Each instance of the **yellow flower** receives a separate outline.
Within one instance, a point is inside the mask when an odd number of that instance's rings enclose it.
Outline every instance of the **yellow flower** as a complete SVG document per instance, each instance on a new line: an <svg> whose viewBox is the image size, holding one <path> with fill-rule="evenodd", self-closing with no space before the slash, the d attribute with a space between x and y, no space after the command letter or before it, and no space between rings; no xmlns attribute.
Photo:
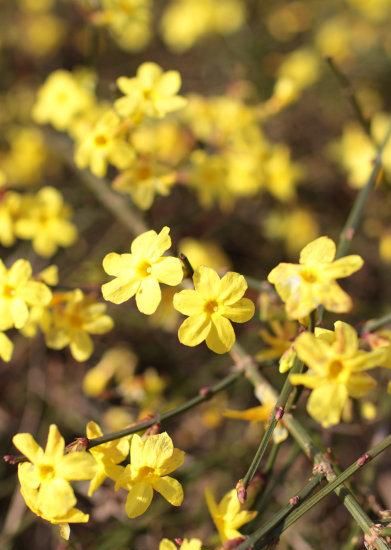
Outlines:
<svg viewBox="0 0 391 550"><path fill-rule="evenodd" d="M21 211L22 199L20 194L10 191L6 191L0 198L0 244L5 247L13 246L16 239L16 224Z"/></svg>
<svg viewBox="0 0 391 550"><path fill-rule="evenodd" d="M106 304L96 302L93 298L86 296L79 288L73 291L61 293L55 293L49 309L45 313L40 321L41 328L44 333L47 346L52 349L62 349L69 345L73 357L78 361L85 361L91 356L94 346L90 334L105 334L113 328L113 320L106 313Z"/></svg>
<svg viewBox="0 0 391 550"><path fill-rule="evenodd" d="M129 491L126 503L126 512L129 518L137 517L144 513L151 504L154 490L158 492L173 506L181 506L183 499L183 490L181 484L176 480L168 475L182 465L184 460L184 452L173 447L173 443L168 434L165 432L157 435L147 436L143 439L136 434L132 436L130 451L130 464L125 467L116 482L116 488L122 487Z"/></svg>
<svg viewBox="0 0 391 550"><path fill-rule="evenodd" d="M294 319L303 318L321 304L328 310L340 313L349 311L352 305L350 297L346 294L336 282L336 279L347 277L362 267L363 261L361 257L357 255L347 256L334 261L336 250L334 242L327 237L322 236L305 246L301 252L299 264L281 263L269 273L268 281L275 285L277 292L285 303L287 314Z"/></svg>
<svg viewBox="0 0 391 550"><path fill-rule="evenodd" d="M133 201L140 209L147 210L152 206L156 194L167 196L176 181L176 172L171 168L159 162L152 158L144 157L140 157L126 170L116 177L113 183L113 188L122 193L126 193L130 195Z"/></svg>
<svg viewBox="0 0 391 550"><path fill-rule="evenodd" d="M266 236L271 239L282 239L289 255L294 256L307 244L318 237L319 233L318 224L314 214L307 210L300 208L294 208L290 207L289 210L279 211L273 211L265 217L265 225L264 225Z"/></svg>
<svg viewBox="0 0 391 550"><path fill-rule="evenodd" d="M249 408L244 410L238 410L228 409L223 412L224 417L233 419L244 420L250 422L261 422L265 424L269 421L272 410L274 409L275 403L270 402L263 405L258 406Z"/></svg>
<svg viewBox="0 0 391 550"><path fill-rule="evenodd" d="M47 443L44 451L29 433L22 433L14 436L13 443L26 457L28 461L18 465L18 475L21 486L21 493L28 507L35 513L52 523L61 524L66 524L70 522L88 522L88 515L75 508L76 500L70 481L75 480L87 480L92 478L95 472L94 458L86 452L73 452L64 455L65 443L56 425L50 425Z"/></svg>
<svg viewBox="0 0 391 550"><path fill-rule="evenodd" d="M89 397L97 397L104 391L112 378L115 377L116 382L119 383L123 380L133 376L138 360L136 355L130 350L124 347L117 346L107 351L97 365L87 372L83 380L83 390Z"/></svg>
<svg viewBox="0 0 391 550"><path fill-rule="evenodd" d="M7 141L9 145L9 150L2 160L2 168L7 178L7 185L14 187L21 187L36 184L41 182L43 176L43 172L47 164L48 158L47 148L41 130L37 128L23 127L13 127L7 134Z"/></svg>
<svg viewBox="0 0 391 550"><path fill-rule="evenodd" d="M207 265L217 271L221 269L226 269L231 266L231 262L221 247L216 243L212 241L198 240L191 238L183 238L179 244L179 250L187 256L193 268L197 268L203 265Z"/></svg>
<svg viewBox="0 0 391 550"><path fill-rule="evenodd" d="M57 130L68 130L77 116L90 108L93 103L93 97L89 91L83 87L75 76L71 72L61 69L51 73L43 85L39 90L37 100L33 108L32 114L35 121L41 124L51 123Z"/></svg>
<svg viewBox="0 0 391 550"><path fill-rule="evenodd" d="M168 539L162 539L159 546L159 550L201 550L202 542L198 539L185 539L181 542L179 547Z"/></svg>
<svg viewBox="0 0 391 550"><path fill-rule="evenodd" d="M100 4L103 9L94 15L93 21L107 26L120 47L128 51L138 51L145 47L151 38L152 8L152 0L101 0Z"/></svg>
<svg viewBox="0 0 391 550"><path fill-rule="evenodd" d="M285 352L291 347L293 339L296 335L298 328L297 322L288 321L282 322L273 319L270 323L271 332L263 328L259 333L261 338L269 347L257 353L256 358L259 362L280 359Z"/></svg>
<svg viewBox="0 0 391 550"><path fill-rule="evenodd" d="M35 196L31 195L27 201L29 208L25 208L15 225L15 231L18 237L24 239L31 239L33 247L36 253L44 257L52 257L57 251L59 246L66 247L71 246L75 241L77 237L77 231L75 226L71 223L70 218L72 213L70 208L63 200L61 193L57 189L47 186L41 189Z"/></svg>
<svg viewBox="0 0 391 550"><path fill-rule="evenodd" d="M121 77L116 81L119 88L125 95L116 101L114 105L118 113L124 117L141 117L145 115L154 118L163 118L166 114L182 108L186 103L186 99L181 96L176 95L181 86L181 78L179 72L175 71L170 71L164 72L160 66L152 62L146 62L141 65L137 71L136 77L131 78Z"/></svg>
<svg viewBox="0 0 391 550"><path fill-rule="evenodd" d="M356 331L349 324L337 320L334 332L323 329L317 329L314 335L308 332L300 335L295 341L294 345L297 355L310 368L307 374L292 374L290 378L293 385L301 384L313 390L307 404L308 413L324 427L328 427L339 423L344 408L348 401L348 397L359 398L365 395L376 386L376 381L364 371L381 365L385 351L381 348L368 352L359 350L359 343Z"/></svg>
<svg viewBox="0 0 391 550"><path fill-rule="evenodd" d="M103 177L106 174L108 161L119 169L125 169L131 164L134 158L134 151L132 147L120 134L120 120L116 113L110 110L104 113L96 122L92 129L83 137L77 147L75 154L75 162L79 168L84 168L89 167L93 174L99 177Z"/></svg>
<svg viewBox="0 0 391 550"><path fill-rule="evenodd" d="M217 353L225 353L231 349L235 341L235 335L231 321L243 323L251 319L254 314L254 303L243 296L248 286L243 276L234 272L228 272L221 279L213 269L201 265L193 274L194 290L186 289L174 295L174 307L180 312L190 317L182 323L179 329L178 336L181 343L193 347L206 340L206 345L213 351Z"/></svg>
<svg viewBox="0 0 391 550"><path fill-rule="evenodd" d="M52 297L51 292L45 284L32 280L32 269L30 264L27 260L19 259L12 266L8 271L0 259L0 330L2 331L14 327L20 329L27 323L29 315L29 308L32 306L43 306L48 305Z"/></svg>
<svg viewBox="0 0 391 550"><path fill-rule="evenodd" d="M256 517L257 513L256 511L251 511L243 510L241 505L238 500L236 490L234 489L225 494L225 495L218 505L213 495L209 489L206 489L205 495L208 508L214 522L219 533L220 538L223 543L229 540L241 537L241 534L238 529Z"/></svg>
<svg viewBox="0 0 391 550"><path fill-rule="evenodd" d="M143 313L149 315L155 312L161 300L160 282L174 287L181 282L183 277L183 271L181 261L177 258L163 256L164 252L170 248L171 240L168 227L164 227L159 234L152 230L139 235L131 244L131 253L124 254L110 253L103 259L103 268L107 274L115 276L113 280L101 286L104 299L117 304L123 303L135 295L138 309Z"/></svg>
<svg viewBox="0 0 391 550"><path fill-rule="evenodd" d="M101 485L107 477L114 479L120 475L122 471L118 464L124 461L129 452L129 438L126 437L93 447L89 451L97 463L94 477L91 480L87 496L91 496ZM86 431L87 438L91 440L104 435L98 423L91 421L87 424Z"/></svg>

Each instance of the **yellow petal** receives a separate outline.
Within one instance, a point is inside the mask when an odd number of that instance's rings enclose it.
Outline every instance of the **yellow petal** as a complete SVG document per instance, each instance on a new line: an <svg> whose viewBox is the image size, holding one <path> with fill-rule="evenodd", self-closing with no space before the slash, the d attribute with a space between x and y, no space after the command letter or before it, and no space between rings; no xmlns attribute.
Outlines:
<svg viewBox="0 0 391 550"><path fill-rule="evenodd" d="M166 461L172 457L174 449L172 439L165 431L161 434L149 436L144 442L143 457L144 465L154 468L160 468Z"/></svg>
<svg viewBox="0 0 391 550"><path fill-rule="evenodd" d="M221 340L215 324L212 322L209 333L206 339L206 343L208 348L216 353L221 354L225 353L230 350L228 350L224 342Z"/></svg>
<svg viewBox="0 0 391 550"><path fill-rule="evenodd" d="M320 303L322 303L327 310L332 311L338 313L343 313L351 310L352 302L350 296L345 292L342 289L335 281L329 284L319 296L320 298Z"/></svg>
<svg viewBox="0 0 391 550"><path fill-rule="evenodd" d="M179 328L178 333L178 337L180 342L185 345L192 347L196 346L206 339L211 329L212 324L210 318L205 313L197 315L193 315L184 321Z"/></svg>
<svg viewBox="0 0 391 550"><path fill-rule="evenodd" d="M375 379L365 373L351 375L347 383L347 390L350 396L354 398L360 398L366 395L370 391L375 388L377 384Z"/></svg>
<svg viewBox="0 0 391 550"><path fill-rule="evenodd" d="M183 278L183 270L181 261L177 258L173 257L162 257L157 260L152 266L151 271L151 275L155 278L160 282L169 285L174 286L179 285Z"/></svg>
<svg viewBox="0 0 391 550"><path fill-rule="evenodd" d="M348 398L348 393L346 387L341 384L327 384L313 390L307 402L307 409L310 415L321 424L325 428L340 423L342 412Z"/></svg>
<svg viewBox="0 0 391 550"><path fill-rule="evenodd" d="M179 90L181 86L181 77L179 72L171 70L164 73L161 77L156 87L156 93L168 96L176 94Z"/></svg>
<svg viewBox="0 0 391 550"><path fill-rule="evenodd" d="M91 338L86 331L78 330L72 335L72 339L70 343L70 348L72 355L76 361L82 362L87 360L92 354L93 350L93 342Z"/></svg>
<svg viewBox="0 0 391 550"><path fill-rule="evenodd" d="M184 496L183 489L180 483L175 479L169 476L165 476L157 479L153 484L153 488L163 496L171 505L175 506L179 506L182 504Z"/></svg>
<svg viewBox="0 0 391 550"><path fill-rule="evenodd" d="M127 272L131 272L133 264L133 260L131 254L118 254L113 252L106 255L103 260L103 268L105 272L109 275L116 276L124 275L125 276Z"/></svg>
<svg viewBox="0 0 391 550"><path fill-rule="evenodd" d="M63 523L59 524L59 529L60 537L64 539L65 540L69 540L70 534L70 527L68 523Z"/></svg>
<svg viewBox="0 0 391 550"><path fill-rule="evenodd" d="M33 281L29 281L25 286L21 295L29 305L48 305L52 298L52 293L48 287L44 283Z"/></svg>
<svg viewBox="0 0 391 550"><path fill-rule="evenodd" d="M145 278L142 282L136 294L136 303L139 311L147 315L153 314L156 310L161 300L161 292L159 284L157 280L150 276Z"/></svg>
<svg viewBox="0 0 391 550"><path fill-rule="evenodd" d="M26 304L23 299L17 297L17 298L12 299L10 306L12 319L15 327L19 329L24 327L28 319L29 312Z"/></svg>
<svg viewBox="0 0 391 550"><path fill-rule="evenodd" d="M174 448L171 456L162 463L159 467L159 475L167 475L179 468L183 463L185 458L185 454L181 449Z"/></svg>
<svg viewBox="0 0 391 550"><path fill-rule="evenodd" d="M163 71L159 65L153 62L145 62L138 68L137 73L137 79L139 80L143 87L148 89L153 87L160 77Z"/></svg>
<svg viewBox="0 0 391 550"><path fill-rule="evenodd" d="M8 362L10 361L13 353L13 349L14 347L12 341L8 338L6 334L0 332L0 357L3 361Z"/></svg>
<svg viewBox="0 0 391 550"><path fill-rule="evenodd" d="M216 314L212 315L212 322L217 332L218 338L226 349L228 352L232 347L236 339L234 331L231 322L223 316Z"/></svg>
<svg viewBox="0 0 391 550"><path fill-rule="evenodd" d="M269 418L272 410L272 406L266 405L262 405L243 410L233 410L229 409L223 412L223 416L229 418L243 420L253 422L266 422Z"/></svg>
<svg viewBox="0 0 391 550"><path fill-rule="evenodd" d="M305 246L302 250L300 256L300 264L313 263L321 263L332 262L335 256L336 251L336 247L334 242L330 238L323 236L316 239Z"/></svg>
<svg viewBox="0 0 391 550"><path fill-rule="evenodd" d="M302 385L309 388L314 389L321 386L325 379L320 376L307 373L305 374L291 374L289 378L290 382L294 385Z"/></svg>
<svg viewBox="0 0 391 550"><path fill-rule="evenodd" d="M167 539L163 539L160 543L159 546L159 550L177 550L177 546L172 542Z"/></svg>
<svg viewBox="0 0 391 550"><path fill-rule="evenodd" d="M93 421L89 421L87 424L86 429L86 434L88 439L93 439L99 437L103 435L103 433L100 427L97 423Z"/></svg>
<svg viewBox="0 0 391 550"><path fill-rule="evenodd" d="M86 452L79 452L75 451L67 454L63 456L58 465L61 475L64 479L69 481L74 480L89 480L96 474L96 464L92 455Z"/></svg>
<svg viewBox="0 0 391 550"><path fill-rule="evenodd" d="M346 277L357 271L362 267L364 262L362 258L358 255L348 255L350 256L343 257L335 261L328 265L323 268L325 275L333 279L342 278Z"/></svg>
<svg viewBox="0 0 391 550"><path fill-rule="evenodd" d="M43 455L43 451L31 434L25 433L15 434L12 441L16 448L24 455L25 455L30 462L34 463Z"/></svg>
<svg viewBox="0 0 391 550"><path fill-rule="evenodd" d="M110 331L114 326L114 322L112 318L107 315L102 315L83 325L84 328L88 333L97 335L106 333Z"/></svg>
<svg viewBox="0 0 391 550"><path fill-rule="evenodd" d="M219 285L218 294L219 300L223 302L226 305L231 305L240 300L246 291L248 286L246 281L244 277L238 273L232 272L227 272L220 281Z"/></svg>
<svg viewBox="0 0 391 550"><path fill-rule="evenodd" d="M201 297L197 291L190 289L186 289L174 295L173 302L174 308L181 313L185 315L196 315L204 311L205 300Z"/></svg>
<svg viewBox="0 0 391 550"><path fill-rule="evenodd" d="M8 276L8 281L11 286L18 286L28 281L32 274L32 270L31 265L27 260L19 259L12 266L9 271Z"/></svg>
<svg viewBox="0 0 391 550"><path fill-rule="evenodd" d="M206 299L214 298L216 297L220 287L220 279L217 273L212 269L208 267L202 266L195 271L193 276L193 280L196 291L200 293L200 295Z"/></svg>
<svg viewBox="0 0 391 550"><path fill-rule="evenodd" d="M309 367L320 374L324 374L326 365L330 354L330 346L310 333L303 333L294 341L294 347L300 359Z"/></svg>
<svg viewBox="0 0 391 550"><path fill-rule="evenodd" d="M140 482L135 484L130 488L129 493L127 497L125 507L128 517L132 519L137 517L143 514L147 509L150 505L152 500L153 494L153 489L149 484Z"/></svg>
<svg viewBox="0 0 391 550"><path fill-rule="evenodd" d="M63 517L76 503L76 499L70 484L63 479L57 478L41 484L38 495L38 506L42 513L47 518Z"/></svg>
<svg viewBox="0 0 391 550"><path fill-rule="evenodd" d="M336 339L335 346L338 353L346 355L353 355L358 349L358 338L357 333L353 327L348 324L341 321L337 321L334 325L335 329L335 335Z"/></svg>
<svg viewBox="0 0 391 550"><path fill-rule="evenodd" d="M59 431L56 425L52 424L49 428L48 438L45 450L45 456L46 456L56 462L61 459L64 453L65 444L64 440Z"/></svg>
<svg viewBox="0 0 391 550"><path fill-rule="evenodd" d="M109 282L104 284L101 289L102 293L104 299L111 302L115 304L120 304L128 300L133 297L136 293L140 285L139 281L132 280L120 278L116 278Z"/></svg>
<svg viewBox="0 0 391 550"><path fill-rule="evenodd" d="M230 320L235 322L242 323L249 321L253 317L255 310L254 303L250 299L246 298L242 298L236 302L231 305L225 305L221 313Z"/></svg>

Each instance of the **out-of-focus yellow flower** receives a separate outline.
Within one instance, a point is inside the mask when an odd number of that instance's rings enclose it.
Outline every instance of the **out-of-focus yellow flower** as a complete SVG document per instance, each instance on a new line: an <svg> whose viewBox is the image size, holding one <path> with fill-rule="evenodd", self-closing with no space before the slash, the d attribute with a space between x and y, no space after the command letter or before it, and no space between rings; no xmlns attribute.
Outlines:
<svg viewBox="0 0 391 550"><path fill-rule="evenodd" d="M129 168L116 177L113 183L113 188L122 193L129 194L136 205L143 210L149 209L152 205L156 195L168 196L176 180L176 172L162 163L157 162L154 158L138 157Z"/></svg>
<svg viewBox="0 0 391 550"><path fill-rule="evenodd" d="M89 167L93 174L99 177L103 177L106 173L109 162L119 169L124 169L130 166L134 159L134 151L131 145L121 135L120 127L121 121L117 114L110 109L101 116L87 135L82 138L77 147L75 154L75 162L79 168L84 168Z"/></svg>
<svg viewBox="0 0 391 550"><path fill-rule="evenodd" d="M36 514L52 523L59 524L66 524L72 522L87 522L90 517L74 507L77 501L70 483L71 480L89 480L95 475L95 465L93 457L88 452L72 452L64 455L65 443L56 425L50 425L47 443L44 451L29 433L22 433L14 436L13 443L26 457L28 461L18 465L18 475L21 486L21 493L28 507Z"/></svg>
<svg viewBox="0 0 391 550"><path fill-rule="evenodd" d="M17 44L20 48L30 56L41 57L45 57L54 54L61 44L66 34L66 24L64 19L50 13L41 13L28 16L22 19L21 24L20 33L23 33L23 40L19 40Z"/></svg>
<svg viewBox="0 0 391 550"><path fill-rule="evenodd" d="M243 410L238 410L228 409L223 412L223 416L233 419L242 420L250 422L261 422L264 424L268 423L271 414L274 408L275 404L271 402L265 404Z"/></svg>
<svg viewBox="0 0 391 550"><path fill-rule="evenodd" d="M376 27L361 18L352 18L348 13L341 13L333 17L328 18L317 30L315 40L316 47L323 56L331 56L335 61L340 62L350 59L356 54L360 55L374 47L378 39L379 35L376 31Z"/></svg>
<svg viewBox="0 0 391 550"><path fill-rule="evenodd" d="M28 202L15 225L15 231L18 237L24 239L31 239L33 247L36 253L44 257L52 257L57 251L59 246L64 247L71 246L75 241L77 237L77 231L75 226L71 223L70 218L72 214L71 208L65 203L60 192L53 187L47 186L43 188L34 196L25 197L24 200Z"/></svg>
<svg viewBox="0 0 391 550"><path fill-rule="evenodd" d="M232 539L238 538L242 536L239 530L242 526L251 521L256 517L257 513L256 511L249 511L244 509L239 502L235 488L228 492L219 503L217 503L211 491L208 488L205 492L206 501L209 511L215 525L219 533L220 538L223 543Z"/></svg>
<svg viewBox="0 0 391 550"><path fill-rule="evenodd" d="M39 323L44 333L47 346L52 349L63 349L69 345L72 356L78 361L85 361L93 354L94 344L91 335L105 334L113 328L113 320L106 313L106 304L98 303L91 297L86 296L79 288L73 291L54 293L50 307L44 313Z"/></svg>
<svg viewBox="0 0 391 550"><path fill-rule="evenodd" d="M29 309L33 306L47 306L52 298L51 292L45 284L32 280L32 269L30 264L27 260L19 259L8 270L0 259L0 330L2 331L14 327L20 329L27 323L29 315Z"/></svg>
<svg viewBox="0 0 391 550"><path fill-rule="evenodd" d="M120 47L129 51L137 51L143 49L147 44L151 37L152 15L152 0L101 0L101 10L94 14L94 22L98 24L107 26Z"/></svg>
<svg viewBox="0 0 391 550"><path fill-rule="evenodd" d="M217 353L226 353L231 349L235 341L235 335L231 321L243 323L253 318L255 308L253 302L243 296L247 289L246 279L240 274L233 272L226 273L221 279L215 271L208 267L202 266L195 271L193 276L194 290L188 289L181 291L174 296L174 306L179 312L189 316L181 325L178 332L179 339L182 344L193 347L205 340L208 348Z"/></svg>
<svg viewBox="0 0 391 550"><path fill-rule="evenodd" d="M294 38L297 34L307 30L311 25L313 14L311 7L304 1L293 1L288 4L278 5L274 8L266 16L266 23L270 32L274 38L280 41L286 42Z"/></svg>
<svg viewBox="0 0 391 550"><path fill-rule="evenodd" d="M370 401L363 401L360 405L360 411L361 415L364 419L368 421L372 421L376 419L377 413L377 408L375 404Z"/></svg>
<svg viewBox="0 0 391 550"><path fill-rule="evenodd" d="M0 244L5 247L13 246L16 240L16 236L15 231L16 223L20 214L22 199L20 194L9 191L2 193L0 192Z"/></svg>
<svg viewBox="0 0 391 550"><path fill-rule="evenodd" d="M336 250L334 242L326 236L322 236L305 246L301 252L299 264L281 263L269 273L268 281L275 285L277 292L285 303L288 316L294 319L302 319L319 305L323 305L326 309L336 312L345 312L350 310L352 304L350 298L336 282L336 279L347 277L362 267L363 261L361 257L357 255L347 256L334 261Z"/></svg>
<svg viewBox="0 0 391 550"><path fill-rule="evenodd" d="M300 335L295 341L294 345L297 355L310 368L307 374L292 374L290 378L291 382L296 385L301 384L313 390L307 402L308 413L324 427L335 425L341 421L341 416L349 397L358 398L362 397L376 386L376 380L363 371L371 369L382 364L385 352L380 348L370 352L366 352L359 349L359 343L357 334L353 327L341 321L334 323L335 332L323 329L315 330L315 335L307 332Z"/></svg>
<svg viewBox="0 0 391 550"><path fill-rule="evenodd" d="M129 518L137 517L144 513L151 504L154 490L158 492L173 506L181 506L183 499L183 490L181 484L175 479L168 475L182 465L184 460L184 452L174 447L171 437L165 432L157 435L147 436L143 439L136 434L132 436L130 451L130 463L125 468L121 468L122 472L116 480L116 489L122 487L129 491L126 503L126 512Z"/></svg>
<svg viewBox="0 0 391 550"><path fill-rule="evenodd" d="M5 333L1 332L0 333L0 357L3 361L8 362L10 361L12 356L14 347L12 342Z"/></svg>
<svg viewBox="0 0 391 550"><path fill-rule="evenodd" d="M135 295L138 309L143 313L149 315L155 312L161 300L160 282L174 287L181 282L183 277L183 271L181 262L178 258L162 255L171 247L171 240L168 227L164 227L159 234L152 230L139 235L131 244L131 253L124 254L110 253L106 255L103 261L103 267L106 273L116 278L102 286L102 292L104 299L117 304L123 303Z"/></svg>
<svg viewBox="0 0 391 550"><path fill-rule="evenodd" d="M260 337L267 346L266 348L257 353L256 358L259 362L275 360L276 359L280 359L285 352L290 348L299 328L296 322L288 321L281 322L277 320L271 320L270 325L271 331L267 331L266 329L262 329L259 333Z"/></svg>
<svg viewBox="0 0 391 550"><path fill-rule="evenodd" d="M7 134L7 140L9 144L9 149L5 155L1 158L1 166L7 178L7 186L18 187L28 186L39 183L42 179L44 168L48 159L47 151L41 131L36 128L31 128L27 127L13 127Z"/></svg>
<svg viewBox="0 0 391 550"><path fill-rule="evenodd" d="M158 307L154 313L150 316L149 320L152 326L158 327L163 329L169 332L175 331L178 325L179 315L173 306L173 300L176 289L168 287L166 288L162 288L162 297Z"/></svg>
<svg viewBox="0 0 391 550"><path fill-rule="evenodd" d="M79 115L86 111L93 105L94 101L93 96L89 90L81 84L80 80L72 73L63 69L59 69L51 73L38 91L37 99L32 111L32 115L35 121L41 124L49 123L58 130L68 130Z"/></svg>
<svg viewBox="0 0 391 550"><path fill-rule="evenodd" d="M49 286L55 286L58 284L59 280L58 267L55 265L49 265L48 267L39 272L36 278Z"/></svg>
<svg viewBox="0 0 391 550"><path fill-rule="evenodd" d="M205 151L201 150L196 150L190 156L190 165L188 177L188 183L190 187L194 188L197 193L199 201L204 208L211 208L216 201L223 210L227 210L231 208L233 204L233 197L226 183L227 173L227 166L224 157L218 154L209 154Z"/></svg>
<svg viewBox="0 0 391 550"><path fill-rule="evenodd" d="M93 447L89 451L95 461L95 474L90 483L88 493L90 497L102 484L107 477L114 479L121 474L121 469L117 465L125 460L129 452L129 438L126 437L121 439L115 440ZM103 436L103 432L97 423L91 421L87 424L86 431L87 438L90 440Z"/></svg>
<svg viewBox="0 0 391 550"><path fill-rule="evenodd" d="M302 170L299 164L291 162L290 151L288 147L284 145L276 145L271 148L270 157L266 160L264 168L265 172L265 186L272 195L282 202L286 202L293 199L296 195L295 186L302 176Z"/></svg>
<svg viewBox="0 0 391 550"><path fill-rule="evenodd" d="M163 15L161 26L163 37L168 46L175 51L184 51L192 47L195 43L206 35L216 33L224 35L232 33L239 29L243 25L246 13L244 4L238 0L225 0L222 2L219 0L173 0L166 9Z"/></svg>
<svg viewBox="0 0 391 550"><path fill-rule="evenodd" d="M119 88L125 95L116 101L114 105L118 113L124 117L131 117L138 120L144 116L155 118L162 118L168 113L175 111L184 107L186 103L186 99L177 94L181 86L181 77L178 71L170 71L164 72L160 66L152 62L145 62L138 69L135 77L131 78L121 77L116 81Z"/></svg>
<svg viewBox="0 0 391 550"><path fill-rule="evenodd" d="M108 350L96 366L88 370L83 380L83 390L89 397L98 397L105 389L113 377L118 384L125 379L132 377L136 368L138 360L136 355L130 349L120 346Z"/></svg>
<svg viewBox="0 0 391 550"><path fill-rule="evenodd" d="M53 6L55 0L18 0L18 4L20 5L21 9L31 12L36 13L49 11Z"/></svg>
<svg viewBox="0 0 391 550"><path fill-rule="evenodd" d="M381 23L391 16L391 5L389 0L372 0L369 2L365 0L347 0L351 5L358 10L366 17L371 20L375 22Z"/></svg>
<svg viewBox="0 0 391 550"><path fill-rule="evenodd" d="M198 268L203 265L206 265L217 271L222 270L226 270L231 267L231 263L228 257L220 246L215 241L199 240L191 238L184 238L179 243L179 250L188 258L191 265L194 269Z"/></svg>
<svg viewBox="0 0 391 550"><path fill-rule="evenodd" d="M137 420L137 417L129 412L128 407L115 406L113 407L109 407L103 414L102 418L103 424L107 432L112 432L121 430L129 426Z"/></svg>
<svg viewBox="0 0 391 550"><path fill-rule="evenodd" d="M385 233L380 237L379 248L379 253L382 260L386 263L391 264L391 232L389 233Z"/></svg>
<svg viewBox="0 0 391 550"><path fill-rule="evenodd" d="M315 239L319 233L319 228L315 217L310 211L300 208L284 212L280 212L272 211L265 219L265 232L267 237L271 239L282 239L289 254L293 256L297 254L307 243Z"/></svg>
<svg viewBox="0 0 391 550"><path fill-rule="evenodd" d="M181 543L179 547L168 539L162 539L159 545L159 550L201 550L202 546L202 542L198 539L188 539L184 538Z"/></svg>

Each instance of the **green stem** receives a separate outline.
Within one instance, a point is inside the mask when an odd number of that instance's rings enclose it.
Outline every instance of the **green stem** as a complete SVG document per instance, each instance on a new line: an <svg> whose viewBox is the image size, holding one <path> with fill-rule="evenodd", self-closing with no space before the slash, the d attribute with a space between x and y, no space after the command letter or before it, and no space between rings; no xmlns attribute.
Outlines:
<svg viewBox="0 0 391 550"><path fill-rule="evenodd" d="M290 513L283 515L283 509L277 514L284 517L280 526L270 536L274 538L284 531L327 496L338 488L348 479L371 460L381 453L391 445L391 435L367 452L334 479L316 493L310 497ZM281 523L281 518L278 522L273 518L268 524L254 532L244 543L239 546L237 550L245 550L254 544L259 542L259 547L271 541L269 536L266 541L260 540L266 535L275 527L276 523Z"/></svg>
<svg viewBox="0 0 391 550"><path fill-rule="evenodd" d="M197 396L196 396L182 404L164 413L156 415L152 418L139 422L123 430L110 433L95 439L89 440L88 449L104 443L118 439L146 429L156 424L160 424L208 400L219 392L227 388L237 381L237 379L243 375L243 370L238 370L227 376L222 380L214 385L209 387L202 388Z"/></svg>
<svg viewBox="0 0 391 550"><path fill-rule="evenodd" d="M248 548L255 542L261 539L269 533L289 515L299 503L306 499L321 482L324 478L324 474L318 474L313 477L301 490L298 494L293 497L287 505L280 509L270 520L260 527L240 545L237 548L237 550L243 550Z"/></svg>
<svg viewBox="0 0 391 550"><path fill-rule="evenodd" d="M366 323L365 324L363 328L362 333L366 334L364 333L372 332L386 325L391 323L391 311L383 316L377 319L370 320Z"/></svg>
<svg viewBox="0 0 391 550"><path fill-rule="evenodd" d="M386 527L380 530L382 531L380 532L381 536L387 537L391 537L391 527Z"/></svg>

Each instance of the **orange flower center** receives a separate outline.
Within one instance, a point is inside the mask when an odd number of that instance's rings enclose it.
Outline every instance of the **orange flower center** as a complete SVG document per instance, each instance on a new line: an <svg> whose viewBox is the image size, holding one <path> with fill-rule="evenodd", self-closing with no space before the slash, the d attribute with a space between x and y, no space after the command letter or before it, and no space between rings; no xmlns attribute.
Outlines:
<svg viewBox="0 0 391 550"><path fill-rule="evenodd" d="M317 274L312 270L308 268L306 268L300 271L300 275L303 280L308 283L315 283L317 280Z"/></svg>
<svg viewBox="0 0 391 550"><path fill-rule="evenodd" d="M43 481L47 481L54 478L55 472L54 468L51 464L43 463L38 465L38 472L39 478Z"/></svg>
<svg viewBox="0 0 391 550"><path fill-rule="evenodd" d="M218 311L218 304L216 300L210 300L206 302L204 306L204 310L206 313L210 315Z"/></svg>
<svg viewBox="0 0 391 550"><path fill-rule="evenodd" d="M339 360L333 360L329 365L329 376L332 378L337 378L343 370L344 368L343 363Z"/></svg>
<svg viewBox="0 0 391 550"><path fill-rule="evenodd" d="M144 260L138 264L137 269L137 273L140 278L144 278L149 276L151 273L152 269L151 265L148 261Z"/></svg>
<svg viewBox="0 0 391 550"><path fill-rule="evenodd" d="M107 143L107 138L103 135L97 135L95 138L95 144L98 146L102 146L102 147L106 145Z"/></svg>

